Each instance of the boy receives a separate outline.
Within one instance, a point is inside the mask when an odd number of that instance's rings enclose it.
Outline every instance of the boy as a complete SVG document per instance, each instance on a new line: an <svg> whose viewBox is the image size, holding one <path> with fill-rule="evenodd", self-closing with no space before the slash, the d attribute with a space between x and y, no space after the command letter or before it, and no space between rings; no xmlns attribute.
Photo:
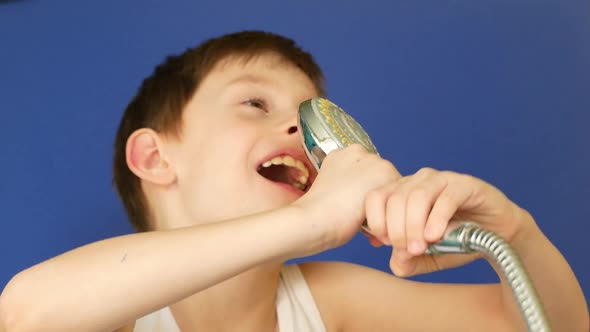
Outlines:
<svg viewBox="0 0 590 332"><path fill-rule="evenodd" d="M441 238L451 218L474 221L505 238L516 249L535 283L555 331L588 331L588 314L582 291L567 263L537 227L532 217L492 186L468 175L424 169L411 176L401 176L391 163L354 145L327 155L319 175L306 159L297 134L296 117L299 102L324 94L322 73L309 54L284 37L262 32L242 32L216 38L166 61L146 80L125 112L115 143L114 179L130 218L138 233L101 241L73 250L24 271L13 278L0 298L0 325L7 331L443 331L456 330L501 331L526 330L508 285L439 285L411 282L361 266L342 263L309 263L284 268L283 262L339 246L351 239L366 218L374 234L370 243L392 245L391 269L398 276L407 276L465 264L476 256L423 256L427 244Z"/></svg>

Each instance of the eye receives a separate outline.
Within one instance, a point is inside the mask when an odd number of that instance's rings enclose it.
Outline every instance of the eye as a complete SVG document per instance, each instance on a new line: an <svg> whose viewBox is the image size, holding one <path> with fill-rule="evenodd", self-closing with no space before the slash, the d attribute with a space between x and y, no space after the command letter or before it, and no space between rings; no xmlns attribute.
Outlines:
<svg viewBox="0 0 590 332"><path fill-rule="evenodd" d="M259 109L266 113L269 113L267 103L261 98L251 98L243 102L244 105L258 109Z"/></svg>

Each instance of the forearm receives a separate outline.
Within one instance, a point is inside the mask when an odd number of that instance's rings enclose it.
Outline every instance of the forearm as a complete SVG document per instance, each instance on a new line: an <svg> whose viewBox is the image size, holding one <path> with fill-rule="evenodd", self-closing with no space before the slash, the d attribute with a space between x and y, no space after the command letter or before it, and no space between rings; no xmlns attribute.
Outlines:
<svg viewBox="0 0 590 332"><path fill-rule="evenodd" d="M37 322L42 323L43 331L105 331L114 329L152 311L204 289L259 264L275 260L289 259L301 238L293 225L301 225L301 218L291 210L281 209L241 219L171 231L142 233L114 238L87 245L64 254L19 273L9 284L2 295L0 313L8 320L13 320L16 326L34 326ZM11 323L7 321L7 329L11 332Z"/></svg>
<svg viewBox="0 0 590 332"><path fill-rule="evenodd" d="M588 308L581 287L568 263L560 253L532 221L531 226L521 233L512 241L512 245L521 260L533 282L543 304L551 326L554 331L588 331ZM503 290L505 305L514 317L521 319L522 315L518 310L511 288L502 277ZM523 210L524 217L532 219L528 213Z"/></svg>

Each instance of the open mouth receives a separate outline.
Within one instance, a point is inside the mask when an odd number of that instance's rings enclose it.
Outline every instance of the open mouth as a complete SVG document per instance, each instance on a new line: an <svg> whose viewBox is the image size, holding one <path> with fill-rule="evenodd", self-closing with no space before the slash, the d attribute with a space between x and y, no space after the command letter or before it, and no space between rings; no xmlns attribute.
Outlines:
<svg viewBox="0 0 590 332"><path fill-rule="evenodd" d="M311 183L309 170L303 162L285 154L284 156L277 156L261 164L257 169L259 174L271 181L289 185L297 189L305 192L309 187Z"/></svg>

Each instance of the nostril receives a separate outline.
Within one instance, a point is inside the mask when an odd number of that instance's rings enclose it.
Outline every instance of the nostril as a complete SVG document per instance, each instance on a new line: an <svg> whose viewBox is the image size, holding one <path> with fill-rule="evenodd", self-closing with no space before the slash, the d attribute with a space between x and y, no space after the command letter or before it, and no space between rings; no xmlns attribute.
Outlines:
<svg viewBox="0 0 590 332"><path fill-rule="evenodd" d="M293 134L297 132L298 130L297 126L291 126L288 130L288 134Z"/></svg>

